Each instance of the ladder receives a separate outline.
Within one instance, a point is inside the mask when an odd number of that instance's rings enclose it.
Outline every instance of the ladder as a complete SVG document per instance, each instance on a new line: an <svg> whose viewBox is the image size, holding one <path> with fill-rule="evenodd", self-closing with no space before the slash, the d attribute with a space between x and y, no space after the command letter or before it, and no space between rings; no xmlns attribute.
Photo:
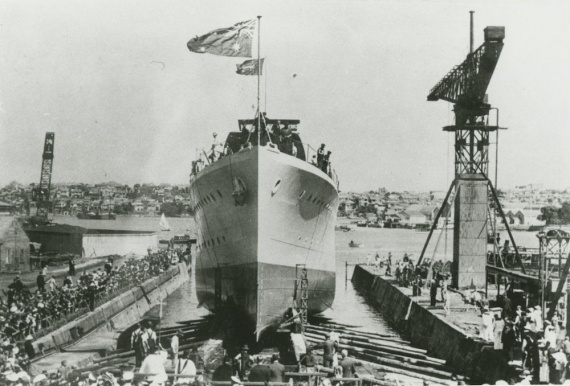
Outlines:
<svg viewBox="0 0 570 386"><path fill-rule="evenodd" d="M300 273L299 286L300 291L299 296L300 303L299 306L300 307L299 312L302 325L304 326L307 324L308 306L308 271L304 266Z"/></svg>

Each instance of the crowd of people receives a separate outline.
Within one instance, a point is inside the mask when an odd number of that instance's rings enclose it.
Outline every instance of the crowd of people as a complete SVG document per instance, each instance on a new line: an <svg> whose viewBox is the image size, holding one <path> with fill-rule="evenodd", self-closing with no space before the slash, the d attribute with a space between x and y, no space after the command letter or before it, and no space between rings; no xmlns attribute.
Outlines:
<svg viewBox="0 0 570 386"><path fill-rule="evenodd" d="M293 136L296 132L296 126L276 121L271 124L267 123L263 115L261 121L262 126L261 137L261 142L264 147L267 143L271 143L278 148L280 152L296 157L303 148L303 144L298 138ZM196 160L192 162L192 173L196 174L207 166L224 157L232 154L235 152L252 148L257 143L256 130L250 132L245 125L241 127L240 141L241 145L240 149L232 148L229 143L223 144L218 138L218 134L213 132L213 142L209 151L204 153ZM307 161L327 174L332 177L331 158L332 151L325 151L325 144L321 144L311 159Z"/></svg>
<svg viewBox="0 0 570 386"><path fill-rule="evenodd" d="M482 320L481 337L488 341L493 342L494 348L503 352L507 360L513 359L514 350L520 350L522 354L522 366L524 371L523 375L534 384L561 384L565 382L570 371L569 365L570 361L570 338L566 333L566 327L561 316L556 311L550 319L544 317L543 311L539 305L525 310L519 305L512 307L509 296L503 295L501 300L503 305L500 311L490 310L487 305L482 305Z"/></svg>
<svg viewBox="0 0 570 386"><path fill-rule="evenodd" d="M23 375L29 371L30 360L36 356L33 340L63 319L75 316L88 310L93 311L97 303L116 293L138 285L168 269L172 264L178 261L178 257L170 252L161 251L153 253L149 251L148 255L141 258L131 258L119 266L114 265L113 258L108 259L103 269L100 268L91 272L85 272L76 279L70 275L65 278L62 285L58 285L52 274L48 277L47 268L42 269L37 276L37 287L34 291L23 284L20 276L16 276L8 287L4 297L0 297L0 368L6 373Z"/></svg>

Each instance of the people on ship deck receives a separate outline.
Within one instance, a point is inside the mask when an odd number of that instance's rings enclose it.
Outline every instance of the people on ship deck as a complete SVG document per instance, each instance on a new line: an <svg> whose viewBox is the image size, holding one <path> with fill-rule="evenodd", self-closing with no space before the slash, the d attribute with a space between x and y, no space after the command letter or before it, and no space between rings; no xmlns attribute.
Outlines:
<svg viewBox="0 0 570 386"><path fill-rule="evenodd" d="M317 151L317 164L320 169L322 169L322 164L325 154L325 144L321 144L321 145Z"/></svg>

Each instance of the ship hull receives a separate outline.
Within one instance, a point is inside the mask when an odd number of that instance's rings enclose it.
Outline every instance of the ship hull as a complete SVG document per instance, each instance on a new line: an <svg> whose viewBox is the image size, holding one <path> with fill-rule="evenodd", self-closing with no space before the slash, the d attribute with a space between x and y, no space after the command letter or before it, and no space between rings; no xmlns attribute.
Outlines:
<svg viewBox="0 0 570 386"><path fill-rule="evenodd" d="M212 312L227 303L235 305L259 333L279 323L286 311L300 295L296 288L296 280L300 278L302 268L307 268L308 288L308 313L312 314L324 311L333 304L335 289L334 228L338 203L338 194L333 182L326 174L306 162L268 147L256 147L223 158L201 171L191 181L190 189L197 227L196 291L199 301ZM236 198L236 187L242 187L241 195Z"/></svg>

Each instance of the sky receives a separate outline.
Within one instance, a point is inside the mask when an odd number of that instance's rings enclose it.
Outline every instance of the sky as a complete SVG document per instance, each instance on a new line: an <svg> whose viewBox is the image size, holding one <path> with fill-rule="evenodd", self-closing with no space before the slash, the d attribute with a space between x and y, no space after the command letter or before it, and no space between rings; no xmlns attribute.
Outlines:
<svg viewBox="0 0 570 386"><path fill-rule="evenodd" d="M237 120L255 116L257 77L237 75L234 69L245 59L190 53L185 45L190 38L261 15L261 56L267 58L262 84L262 108L269 117L300 119L299 131L304 141L316 148L323 142L332 153L331 162L339 177L341 191L361 191L382 188L399 191L447 190L453 178L453 137L441 128L454 122L451 103L425 101L430 89L454 66L462 63L469 50L469 10L475 10L475 48L482 44L485 26L506 26L505 46L487 92L492 106L500 108L500 126L509 128L499 133L499 189L534 183L557 189L570 187L569 115L570 63L570 3L559 1L306 1L184 1L172 0L52 1L0 0L0 186L14 180L24 183L39 182L44 132L55 131L55 155L52 181L94 183L113 180L130 185L143 182L187 184L191 164L197 149L211 146L213 131L223 137L237 129ZM494 135L490 162L494 166Z"/></svg>

